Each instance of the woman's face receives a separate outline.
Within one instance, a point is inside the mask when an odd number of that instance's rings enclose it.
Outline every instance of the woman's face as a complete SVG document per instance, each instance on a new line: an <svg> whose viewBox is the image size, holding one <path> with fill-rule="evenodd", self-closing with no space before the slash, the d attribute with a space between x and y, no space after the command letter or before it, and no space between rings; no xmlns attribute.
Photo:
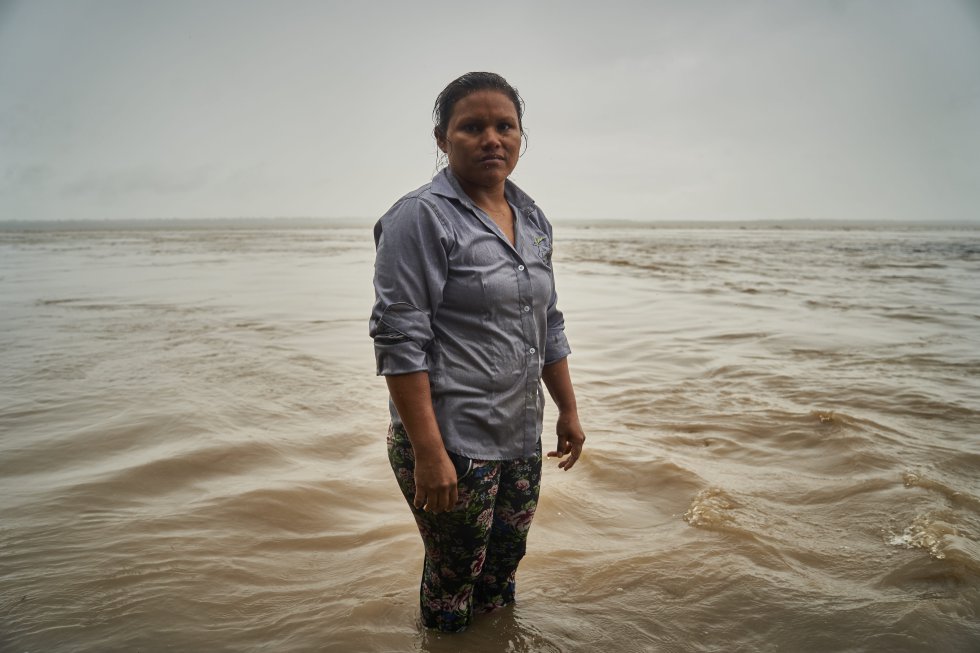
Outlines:
<svg viewBox="0 0 980 653"><path fill-rule="evenodd" d="M465 189L471 187L490 189L501 185L514 169L518 161L521 143L521 131L517 112L512 100L502 92L491 90L475 91L458 101L453 108L444 138L437 138L438 147L447 154L449 167Z"/></svg>

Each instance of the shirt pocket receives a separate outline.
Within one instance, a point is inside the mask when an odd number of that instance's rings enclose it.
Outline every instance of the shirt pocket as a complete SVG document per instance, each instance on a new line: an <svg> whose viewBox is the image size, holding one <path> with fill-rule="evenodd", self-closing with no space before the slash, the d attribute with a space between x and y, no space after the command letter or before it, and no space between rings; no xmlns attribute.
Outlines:
<svg viewBox="0 0 980 653"><path fill-rule="evenodd" d="M552 264L552 258L553 248L550 237L546 234L533 228L529 230L530 245L539 259L543 262L550 268Z"/></svg>

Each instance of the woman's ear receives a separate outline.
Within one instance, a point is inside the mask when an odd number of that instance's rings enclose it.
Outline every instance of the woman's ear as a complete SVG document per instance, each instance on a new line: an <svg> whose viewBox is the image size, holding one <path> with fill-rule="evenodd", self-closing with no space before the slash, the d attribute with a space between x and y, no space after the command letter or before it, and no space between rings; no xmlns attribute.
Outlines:
<svg viewBox="0 0 980 653"><path fill-rule="evenodd" d="M441 131L437 126L433 131L433 132L437 145L441 151L448 154L448 144Z"/></svg>

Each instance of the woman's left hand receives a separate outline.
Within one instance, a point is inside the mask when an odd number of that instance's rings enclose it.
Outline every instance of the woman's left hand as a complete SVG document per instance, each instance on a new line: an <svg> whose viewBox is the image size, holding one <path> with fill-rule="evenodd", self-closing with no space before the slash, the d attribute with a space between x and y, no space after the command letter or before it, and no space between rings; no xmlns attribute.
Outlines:
<svg viewBox="0 0 980 653"><path fill-rule="evenodd" d="M548 452L547 457L553 457L562 458L568 455L567 459L560 462L558 467L567 471L573 467L581 455L586 437L576 412L569 413L561 412L556 425L556 431L558 438L556 451Z"/></svg>

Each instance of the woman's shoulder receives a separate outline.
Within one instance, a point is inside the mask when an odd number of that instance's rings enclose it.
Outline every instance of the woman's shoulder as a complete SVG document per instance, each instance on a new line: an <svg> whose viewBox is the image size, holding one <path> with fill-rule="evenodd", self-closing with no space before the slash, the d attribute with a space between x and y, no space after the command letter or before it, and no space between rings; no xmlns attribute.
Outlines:
<svg viewBox="0 0 980 653"><path fill-rule="evenodd" d="M432 192L432 181L400 197L378 221L375 226L376 241L383 232L402 231L406 230L415 231L421 228L427 231L434 229L448 234L452 232L451 225L444 215L445 211L439 207L439 196Z"/></svg>
<svg viewBox="0 0 980 653"><path fill-rule="evenodd" d="M432 194L431 191L432 181L424 184L416 189L402 195L399 199L395 201L388 213L391 213L392 210L401 207L416 207L420 202L429 203Z"/></svg>
<svg viewBox="0 0 980 653"><path fill-rule="evenodd" d="M394 202L390 209L382 216L382 220L397 218L402 219L411 218L434 206L434 196L432 192L432 182L429 182L416 189L407 193Z"/></svg>

